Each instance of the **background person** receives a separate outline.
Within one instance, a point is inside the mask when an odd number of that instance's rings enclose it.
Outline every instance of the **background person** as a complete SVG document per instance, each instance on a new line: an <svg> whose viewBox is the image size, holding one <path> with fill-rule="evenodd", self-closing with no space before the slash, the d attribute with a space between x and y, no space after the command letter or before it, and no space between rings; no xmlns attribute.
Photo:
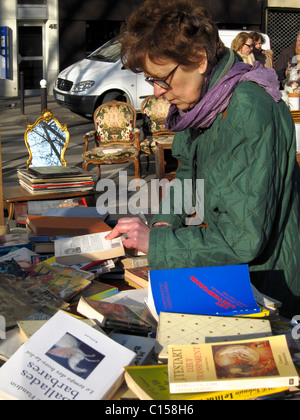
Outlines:
<svg viewBox="0 0 300 420"><path fill-rule="evenodd" d="M181 215L174 211L176 203L172 199L174 192L170 191L171 204L169 214L164 214L161 207L159 213L153 218L151 229L138 218L125 218L120 220L108 239L123 235L124 247L139 249L148 255L150 270L226 265L249 264L252 282L263 292L283 302L282 313L288 316L298 314L300 306L300 189L299 168L296 162L295 126L290 112L281 99L277 75L274 69L266 68L257 62L252 66L239 61L237 55L225 47L219 37L217 27L205 10L200 7L197 0L146 0L142 7L131 16L123 33L121 55L123 63L134 72L144 72L147 81L153 85L155 96L164 96L171 104L166 123L168 130L176 132L171 153L181 162L175 177L184 185L184 180L204 180L204 221L206 225L186 226L186 215L183 208Z"/></svg>
<svg viewBox="0 0 300 420"><path fill-rule="evenodd" d="M288 47L283 50L279 55L274 65L274 69L276 70L282 88L284 88L285 81L288 76L288 72L290 68L298 65L300 70L300 63L297 57L298 55L300 58L300 29L297 34L296 40Z"/></svg>
<svg viewBox="0 0 300 420"><path fill-rule="evenodd" d="M243 59L244 63L250 64L253 65L255 60L254 53L253 55L254 42L253 37L248 34L249 33L244 32L240 32L232 42L231 47L232 50L234 51Z"/></svg>
<svg viewBox="0 0 300 420"><path fill-rule="evenodd" d="M250 35L253 39L254 43L253 53L256 61L258 61L266 67L272 68L273 66L273 51L271 50L265 50L261 47L266 43L264 36L260 33L256 32L251 32Z"/></svg>

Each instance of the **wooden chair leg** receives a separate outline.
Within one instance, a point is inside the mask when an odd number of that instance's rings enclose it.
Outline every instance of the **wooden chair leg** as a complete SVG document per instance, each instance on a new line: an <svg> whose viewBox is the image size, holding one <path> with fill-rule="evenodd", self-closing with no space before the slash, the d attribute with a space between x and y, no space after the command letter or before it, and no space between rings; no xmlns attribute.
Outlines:
<svg viewBox="0 0 300 420"><path fill-rule="evenodd" d="M135 169L135 179L139 179L140 177L140 169L139 158L138 158L134 161Z"/></svg>
<svg viewBox="0 0 300 420"><path fill-rule="evenodd" d="M100 180L101 176L101 169L100 165L97 165L98 173L98 182Z"/></svg>

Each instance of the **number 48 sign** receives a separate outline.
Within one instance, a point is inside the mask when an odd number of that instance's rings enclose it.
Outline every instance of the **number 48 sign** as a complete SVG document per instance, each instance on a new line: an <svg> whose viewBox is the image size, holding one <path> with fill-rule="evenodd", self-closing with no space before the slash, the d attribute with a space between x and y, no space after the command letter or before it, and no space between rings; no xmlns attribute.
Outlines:
<svg viewBox="0 0 300 420"><path fill-rule="evenodd" d="M6 337L6 324L5 319L4 317L0 315L0 339L5 339Z"/></svg>

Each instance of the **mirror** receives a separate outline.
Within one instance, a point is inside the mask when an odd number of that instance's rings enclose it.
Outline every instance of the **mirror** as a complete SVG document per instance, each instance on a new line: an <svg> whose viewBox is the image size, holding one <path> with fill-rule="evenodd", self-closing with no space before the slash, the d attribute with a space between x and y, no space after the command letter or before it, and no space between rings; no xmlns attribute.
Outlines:
<svg viewBox="0 0 300 420"><path fill-rule="evenodd" d="M64 156L69 142L69 133L66 125L61 125L53 116L52 112L49 110L44 110L41 117L32 125L28 125L25 135L25 143L29 153L29 158L27 161L27 168L31 167L60 166L67 166Z"/></svg>

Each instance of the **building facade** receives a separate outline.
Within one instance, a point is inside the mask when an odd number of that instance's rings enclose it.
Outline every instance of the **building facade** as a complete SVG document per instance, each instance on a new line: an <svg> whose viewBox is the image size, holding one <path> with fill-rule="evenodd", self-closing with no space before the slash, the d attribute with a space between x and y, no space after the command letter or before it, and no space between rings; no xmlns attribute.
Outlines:
<svg viewBox="0 0 300 420"><path fill-rule="evenodd" d="M0 96L15 97L19 95L20 79L20 72L24 73L25 93L29 95L39 94L40 80L47 79L49 92L51 93L58 73L69 65L85 57L109 39L118 34L121 25L135 8L145 0L0 0L1 56ZM299 0L199 0L211 13L222 29L260 30L269 34L275 51L275 58L281 49L291 43L300 27L300 11Z"/></svg>
<svg viewBox="0 0 300 420"><path fill-rule="evenodd" d="M24 74L25 90L28 95L34 94L38 92L40 87L40 80L45 79L49 82L49 85L53 85L59 69L59 9L58 0L1 0L0 5L0 27L7 29L6 39L1 35L1 46L7 43L7 53L5 59L1 56L2 67L6 66L6 78L4 78L3 70L0 82L0 96L15 97L19 95L19 77L21 70Z"/></svg>

